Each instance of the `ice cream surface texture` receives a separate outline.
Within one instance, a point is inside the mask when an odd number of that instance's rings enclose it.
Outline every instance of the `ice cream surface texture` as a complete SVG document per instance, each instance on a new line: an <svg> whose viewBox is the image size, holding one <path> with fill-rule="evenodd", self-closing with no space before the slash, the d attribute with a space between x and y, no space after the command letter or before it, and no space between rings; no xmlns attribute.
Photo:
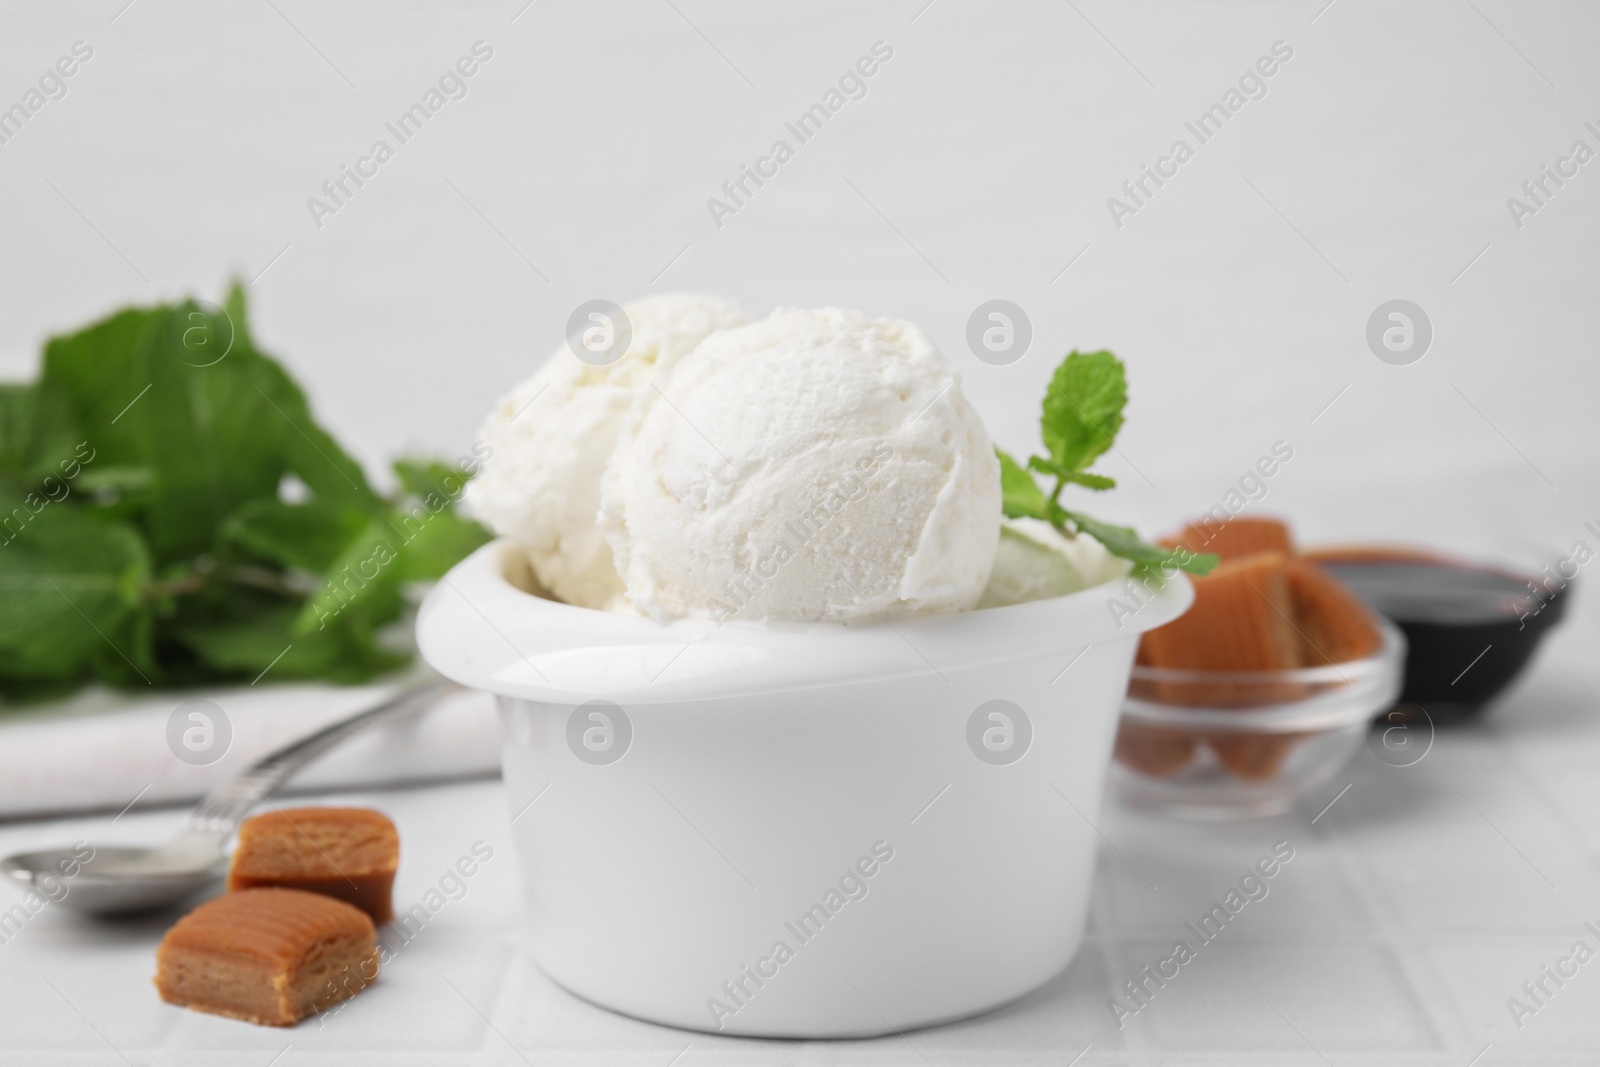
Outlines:
<svg viewBox="0 0 1600 1067"><path fill-rule="evenodd" d="M1006 521L1003 526L993 568L978 605L982 608L1006 606L1069 594L1123 577L1132 569L1128 561L1113 555L1098 542L1087 536L1068 538L1058 532L1048 523L1037 519L1021 518Z"/></svg>
<svg viewBox="0 0 1600 1067"><path fill-rule="evenodd" d="M995 558L1001 515L999 468L991 442L951 366L918 326L831 308L818 310L781 309L765 320L709 336L695 350L662 357L652 387L639 391L604 474L601 519L629 600L650 616L728 619L843 620L973 608L983 591Z"/></svg>
<svg viewBox="0 0 1600 1067"><path fill-rule="evenodd" d="M632 328L631 342L621 358L606 366L590 365L563 346L537 372L500 401L480 432L493 451L482 472L467 485L466 502L475 516L524 552L535 579L555 597L577 606L632 611L606 540L597 524L602 476L628 409L659 363L683 356L714 331L739 326L749 318L738 304L718 297L660 294L624 306Z"/></svg>

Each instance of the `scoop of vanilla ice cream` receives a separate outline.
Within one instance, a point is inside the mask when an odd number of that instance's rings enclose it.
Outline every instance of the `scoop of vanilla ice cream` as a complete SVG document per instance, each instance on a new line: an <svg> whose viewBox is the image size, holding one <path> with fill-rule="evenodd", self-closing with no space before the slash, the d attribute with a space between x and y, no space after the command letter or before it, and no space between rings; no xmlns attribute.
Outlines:
<svg viewBox="0 0 1600 1067"><path fill-rule="evenodd" d="M601 520L632 603L654 617L826 620L966 609L976 605L994 561L1001 516L998 462L985 428L963 394L958 376L924 333L912 323L832 309L781 309L765 320L709 337L691 352L663 362L654 388L642 392L629 415L604 476Z"/></svg>
<svg viewBox="0 0 1600 1067"><path fill-rule="evenodd" d="M659 363L685 354L713 332L750 321L739 304L717 297L693 295L658 295L623 306L633 329L630 344L620 359L604 367L587 364L563 346L540 369L499 402L480 432L493 451L480 474L466 486L467 505L476 517L521 548L539 585L559 599L583 607L631 611L609 547L597 524L601 478L628 409Z"/></svg>
<svg viewBox="0 0 1600 1067"><path fill-rule="evenodd" d="M1122 577L1130 568L1128 562L1113 555L1098 542L1087 536L1065 537L1043 520L1023 518L1006 521L1002 528L993 568L977 606L983 608L1006 606L1069 594Z"/></svg>

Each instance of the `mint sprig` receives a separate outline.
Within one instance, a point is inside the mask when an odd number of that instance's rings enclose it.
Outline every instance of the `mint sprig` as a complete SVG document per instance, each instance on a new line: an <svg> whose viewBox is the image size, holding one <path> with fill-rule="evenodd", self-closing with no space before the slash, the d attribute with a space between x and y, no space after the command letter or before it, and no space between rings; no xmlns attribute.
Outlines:
<svg viewBox="0 0 1600 1067"><path fill-rule="evenodd" d="M422 462L396 463L397 491L380 495L359 464L314 418L303 390L251 337L243 290L235 284L222 309L196 303L127 309L46 344L39 379L0 386L0 703L63 693L91 679L126 687L307 679L356 683L406 661L382 632L404 614L406 584L435 578L490 536L452 507L479 460L470 457L453 466Z"/></svg>
<svg viewBox="0 0 1600 1067"><path fill-rule="evenodd" d="M1109 350L1082 354L1074 350L1065 358L1052 377L1042 403L1041 438L1049 455L1029 457L1026 466L997 448L1000 463L1003 513L1009 518L1030 517L1049 522L1066 537L1085 534L1100 542L1107 550L1144 568L1181 570L1198 575L1208 574L1217 564L1218 556L1162 547L1142 540L1133 528L1106 523L1061 505L1060 498L1066 486L1076 485L1095 492L1115 488L1115 480L1087 469L1112 446L1122 425L1127 393L1124 365ZM1048 493L1035 478L1035 473L1055 480Z"/></svg>

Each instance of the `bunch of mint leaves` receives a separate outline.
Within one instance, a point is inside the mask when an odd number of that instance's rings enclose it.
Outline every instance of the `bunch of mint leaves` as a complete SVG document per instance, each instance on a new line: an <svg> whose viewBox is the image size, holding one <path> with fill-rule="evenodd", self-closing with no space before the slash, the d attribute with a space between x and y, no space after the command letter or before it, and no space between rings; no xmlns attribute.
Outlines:
<svg viewBox="0 0 1600 1067"><path fill-rule="evenodd" d="M1148 571L1181 569L1202 576L1216 567L1219 557L1168 548L1143 541L1132 527L1112 525L1061 505L1060 498L1066 486L1075 485L1093 491L1105 491L1117 485L1112 478L1090 472L1088 468L1112 446L1121 427L1128 394L1124 364L1110 351L1082 353L1071 351L1054 373L1042 401L1041 437L1048 456L1030 456L1025 467L997 448L1001 469L1003 512L1009 518L1029 517L1048 521L1066 537L1087 534L1115 554ZM1035 478L1035 473L1055 479L1048 494Z"/></svg>
<svg viewBox="0 0 1600 1067"><path fill-rule="evenodd" d="M48 340L37 382L0 385L0 698L14 702L61 694L91 679L126 688L256 680L322 679L344 683L361 681L407 662L410 653L379 631L405 613L407 583L436 579L490 536L453 507L476 464L405 460L393 464L400 488L387 498L374 490L358 463L313 419L303 390L251 340L242 288L234 284L223 307L197 302L123 310L74 334Z"/></svg>

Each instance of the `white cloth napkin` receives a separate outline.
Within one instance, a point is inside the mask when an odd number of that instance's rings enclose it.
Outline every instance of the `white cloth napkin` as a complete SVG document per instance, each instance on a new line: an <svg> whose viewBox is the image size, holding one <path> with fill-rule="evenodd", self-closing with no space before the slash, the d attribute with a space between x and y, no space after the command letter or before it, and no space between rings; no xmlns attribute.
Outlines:
<svg viewBox="0 0 1600 1067"><path fill-rule="evenodd" d="M0 715L0 820L191 801L276 748L373 704L423 677L414 672L375 684L349 687L303 684L157 693L146 696L91 688L61 703ZM410 721L376 726L345 741L290 781L286 789L326 791L498 774L499 756L493 697L467 691L446 697L437 707ZM169 741L169 724L181 705L207 700L221 715L203 703L181 710ZM215 757L225 733L232 734L220 756Z"/></svg>

